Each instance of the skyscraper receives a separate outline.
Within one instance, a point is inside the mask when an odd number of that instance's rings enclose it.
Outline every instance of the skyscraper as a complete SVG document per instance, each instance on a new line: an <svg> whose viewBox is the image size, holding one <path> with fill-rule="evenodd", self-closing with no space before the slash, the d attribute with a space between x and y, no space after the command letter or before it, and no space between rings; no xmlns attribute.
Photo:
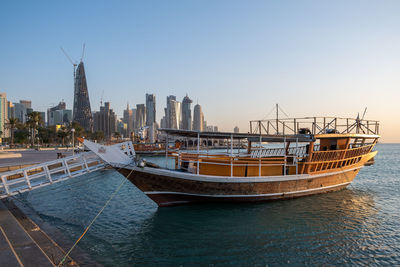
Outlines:
<svg viewBox="0 0 400 267"><path fill-rule="evenodd" d="M167 97L167 106L165 110L165 121L164 121L166 128L176 129L180 129L181 125L181 119L182 115L181 106L181 102L177 101L176 100L176 96L172 95L168 96Z"/></svg>
<svg viewBox="0 0 400 267"><path fill-rule="evenodd" d="M6 93L0 93L0 131L1 131L3 135L1 136L6 137L10 136L9 135L9 131L5 129L5 124L8 120L8 104L6 96Z"/></svg>
<svg viewBox="0 0 400 267"><path fill-rule="evenodd" d="M133 111L129 109L129 103L127 103L127 108L128 109L124 110L123 117L123 121L126 125L126 137L129 137L131 133L134 129L134 122Z"/></svg>
<svg viewBox="0 0 400 267"><path fill-rule="evenodd" d="M152 126L156 121L156 98L154 94L146 94L146 126Z"/></svg>
<svg viewBox="0 0 400 267"><path fill-rule="evenodd" d="M22 104L18 103L13 103L14 109L13 108L14 114L12 115L20 121L18 122L25 123L27 119L27 111L26 107Z"/></svg>
<svg viewBox="0 0 400 267"><path fill-rule="evenodd" d="M167 97L167 107L165 109L165 128L172 128L171 125L171 117L172 101L176 101L176 96L172 95L168 96Z"/></svg>
<svg viewBox="0 0 400 267"><path fill-rule="evenodd" d="M180 129L181 119L181 102L175 100L171 100L170 103L170 112L169 116L170 120L170 127L168 128L176 129Z"/></svg>
<svg viewBox="0 0 400 267"><path fill-rule="evenodd" d="M146 108L144 104L137 104L136 112L135 127L137 129L139 129L145 126L146 118Z"/></svg>
<svg viewBox="0 0 400 267"><path fill-rule="evenodd" d="M192 101L187 95L183 98L182 105L182 129L187 130L191 130L192 128L192 124L191 105Z"/></svg>
<svg viewBox="0 0 400 267"><path fill-rule="evenodd" d="M13 118L15 118L16 117L14 113L15 113L15 111L14 104L10 101L9 100L7 104L8 110L8 119Z"/></svg>
<svg viewBox="0 0 400 267"><path fill-rule="evenodd" d="M19 102L27 109L31 109L32 107L32 101L28 100L20 100Z"/></svg>
<svg viewBox="0 0 400 267"><path fill-rule="evenodd" d="M160 122L160 127L163 128L167 128L167 127L166 124L167 126L166 118L167 117L163 116Z"/></svg>
<svg viewBox="0 0 400 267"><path fill-rule="evenodd" d="M100 111L94 113L94 130L97 131L101 131L103 132L105 137L110 138L117 130L117 117L113 111L110 107L110 103L105 101L104 106L100 106Z"/></svg>
<svg viewBox="0 0 400 267"><path fill-rule="evenodd" d="M64 109L60 109L62 110L56 110L48 112L48 116L47 120L48 122L48 126L59 125L68 125L72 120L72 110Z"/></svg>
<svg viewBox="0 0 400 267"><path fill-rule="evenodd" d="M93 121L88 92L87 84L83 62L81 61L78 66L76 72L75 81L74 96L73 117L73 121L78 122L86 131L93 132Z"/></svg>
<svg viewBox="0 0 400 267"><path fill-rule="evenodd" d="M47 125L51 126L52 125L61 125L70 123L72 119L72 110L67 110L66 107L66 103L62 101L57 105L48 109L47 110Z"/></svg>
<svg viewBox="0 0 400 267"><path fill-rule="evenodd" d="M196 104L194 108L193 125L193 130L198 131L203 131L204 123L204 117L201 106L198 104Z"/></svg>
<svg viewBox="0 0 400 267"><path fill-rule="evenodd" d="M133 129L136 129L136 112L137 114L136 110L137 112L136 108L131 109L132 111L132 119L133 123L132 126L133 124Z"/></svg>

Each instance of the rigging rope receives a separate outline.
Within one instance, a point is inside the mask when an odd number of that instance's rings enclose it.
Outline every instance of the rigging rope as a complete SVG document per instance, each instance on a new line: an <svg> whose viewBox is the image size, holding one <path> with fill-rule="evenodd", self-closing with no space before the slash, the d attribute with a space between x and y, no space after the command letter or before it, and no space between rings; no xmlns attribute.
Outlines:
<svg viewBox="0 0 400 267"><path fill-rule="evenodd" d="M270 114L275 110L275 107L274 107L269 111L271 112L268 112L266 116L263 116L265 117L261 120L263 120L267 119Z"/></svg>
<svg viewBox="0 0 400 267"><path fill-rule="evenodd" d="M122 186L128 179L132 173L133 172L133 168L130 173L128 175L112 194L105 204L100 210L94 218L86 228L82 234L77 240L67 253L65 255L58 265L58 266L62 266L62 265L71 252L88 231L93 224L100 215L108 205L114 197L119 191L122 187Z"/></svg>
<svg viewBox="0 0 400 267"><path fill-rule="evenodd" d="M283 110L280 106L278 106L279 109L288 119L289 117Z"/></svg>

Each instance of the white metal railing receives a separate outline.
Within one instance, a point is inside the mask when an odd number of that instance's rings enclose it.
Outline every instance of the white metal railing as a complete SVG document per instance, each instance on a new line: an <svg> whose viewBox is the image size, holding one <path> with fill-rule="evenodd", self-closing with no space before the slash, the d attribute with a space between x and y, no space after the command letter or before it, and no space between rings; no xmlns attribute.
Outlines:
<svg viewBox="0 0 400 267"><path fill-rule="evenodd" d="M62 181L98 170L103 169L105 166L104 162L92 152L87 152L39 164L24 168L6 172L0 174L1 179L0 184L0 199L3 198L14 195Z"/></svg>
<svg viewBox="0 0 400 267"><path fill-rule="evenodd" d="M251 149L250 157L253 158L263 157L274 156L285 156L286 154L286 148L271 148L259 147L255 147ZM304 157L307 156L307 147L305 146L301 146L297 147L290 147L287 151L287 155L296 155L300 157Z"/></svg>

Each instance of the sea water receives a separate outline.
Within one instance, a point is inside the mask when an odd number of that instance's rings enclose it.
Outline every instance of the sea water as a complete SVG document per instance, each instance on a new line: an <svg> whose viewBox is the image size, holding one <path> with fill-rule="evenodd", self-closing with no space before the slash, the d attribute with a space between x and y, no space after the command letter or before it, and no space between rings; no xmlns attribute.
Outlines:
<svg viewBox="0 0 400 267"><path fill-rule="evenodd" d="M336 192L288 200L254 204L210 204L160 208L129 182L125 182L118 193L104 210L78 245L78 250L88 254L95 262L107 266L148 265L167 265L172 266L183 265L234 266L331 265L387 265L392 266L400 264L400 144L380 144L375 147L379 151L374 165L362 169L352 184L346 189ZM105 170L79 177L18 196L15 201L23 210L35 215L33 219L50 226L62 233L67 242L64 246L66 250L76 241L109 198L113 191L126 179L113 170Z"/></svg>

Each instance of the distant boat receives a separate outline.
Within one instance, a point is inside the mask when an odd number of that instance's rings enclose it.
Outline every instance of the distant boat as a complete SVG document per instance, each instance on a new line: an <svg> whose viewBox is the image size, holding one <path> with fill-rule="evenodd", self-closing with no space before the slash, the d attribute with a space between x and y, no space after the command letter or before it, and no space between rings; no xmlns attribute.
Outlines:
<svg viewBox="0 0 400 267"><path fill-rule="evenodd" d="M167 139L197 139L198 148L197 152L171 151L164 151L167 158L174 158L175 168L168 168L145 162L135 160L135 152L131 141L109 147L98 145L87 140L83 143L110 164L151 199L160 206L166 206L210 202L256 202L292 198L340 190L348 186L353 180L363 166L371 165L377 153L373 149L379 138L379 122L356 119L325 117L312 117L280 120L252 121L251 133L203 132L169 129L161 129ZM199 150L201 139L223 139L228 148L224 153L208 153ZM247 151L239 153L233 149L234 143L247 141ZM269 147L266 143L273 144L275 148Z"/></svg>

